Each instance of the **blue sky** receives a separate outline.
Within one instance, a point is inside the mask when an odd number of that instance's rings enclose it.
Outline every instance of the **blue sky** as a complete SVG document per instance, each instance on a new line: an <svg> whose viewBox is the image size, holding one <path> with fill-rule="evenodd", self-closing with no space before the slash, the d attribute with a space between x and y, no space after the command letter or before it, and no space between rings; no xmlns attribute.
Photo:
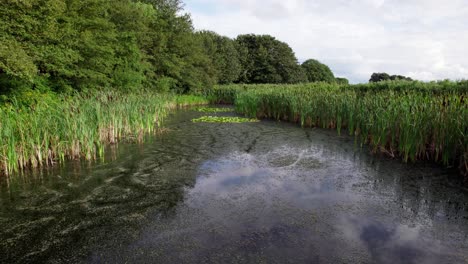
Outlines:
<svg viewBox="0 0 468 264"><path fill-rule="evenodd" d="M259 34L269 34L289 44L295 51L299 61L314 58L328 64L336 76L345 77L354 82L367 82L372 72L387 72L391 74L399 74L422 80L451 79L468 79L468 0L292 0L185 0L185 10L191 14L196 30L211 30L233 38L240 34L254 33Z"/></svg>

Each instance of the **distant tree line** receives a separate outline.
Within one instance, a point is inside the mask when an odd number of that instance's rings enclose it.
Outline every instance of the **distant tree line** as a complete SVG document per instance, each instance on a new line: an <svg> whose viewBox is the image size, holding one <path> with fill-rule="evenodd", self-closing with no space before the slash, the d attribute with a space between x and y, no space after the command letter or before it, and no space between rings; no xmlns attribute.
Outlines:
<svg viewBox="0 0 468 264"><path fill-rule="evenodd" d="M20 89L40 89L56 91L84 91L90 89L118 89L128 91L145 88L161 91L174 91L178 92L199 91L216 84L239 83L274 83L329 82L347 83L347 79L335 78L329 67L315 60L307 60L301 66L289 45L267 35L240 35L234 40L209 31L195 31L190 16L183 13L181 0L173 0L2 0L0 6L0 93L6 93Z"/></svg>
<svg viewBox="0 0 468 264"><path fill-rule="evenodd" d="M369 81L370 82L391 81L390 80L394 81L399 80L413 81L413 79L412 78L400 75L390 75L386 73L373 73Z"/></svg>

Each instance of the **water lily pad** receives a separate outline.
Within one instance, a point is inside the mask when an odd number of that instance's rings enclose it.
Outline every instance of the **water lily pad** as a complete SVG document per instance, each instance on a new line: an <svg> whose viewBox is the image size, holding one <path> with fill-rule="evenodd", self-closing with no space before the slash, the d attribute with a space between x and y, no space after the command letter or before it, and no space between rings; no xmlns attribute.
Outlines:
<svg viewBox="0 0 468 264"><path fill-rule="evenodd" d="M231 108L223 108L205 107L200 107L196 109L198 112L213 113L233 112L235 110Z"/></svg>
<svg viewBox="0 0 468 264"><path fill-rule="evenodd" d="M193 119L192 122L197 123L205 122L206 123L242 123L255 122L259 122L259 120L255 119L246 118L240 117L227 117L209 116L205 116L195 119Z"/></svg>

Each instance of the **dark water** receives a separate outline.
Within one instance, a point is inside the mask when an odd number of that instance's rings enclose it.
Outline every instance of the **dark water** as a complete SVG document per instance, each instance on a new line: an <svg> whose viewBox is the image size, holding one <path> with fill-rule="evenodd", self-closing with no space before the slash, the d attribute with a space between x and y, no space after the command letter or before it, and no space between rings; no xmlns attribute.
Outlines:
<svg viewBox="0 0 468 264"><path fill-rule="evenodd" d="M370 156L367 150L357 151L352 138L337 136L335 132L300 128L293 125L268 121L240 124L192 124L190 120L203 114L189 111L181 111L169 119L170 131L142 145L122 144L109 151L105 162L96 164L71 162L62 167L2 181L0 189L0 262L5 263L468 263L468 195L453 174L429 165L406 165L399 162Z"/></svg>

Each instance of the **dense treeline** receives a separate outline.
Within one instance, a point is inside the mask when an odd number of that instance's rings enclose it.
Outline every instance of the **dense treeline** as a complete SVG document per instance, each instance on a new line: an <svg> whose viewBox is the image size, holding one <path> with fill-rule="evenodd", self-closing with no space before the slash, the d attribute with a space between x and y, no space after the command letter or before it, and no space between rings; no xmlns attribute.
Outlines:
<svg viewBox="0 0 468 264"><path fill-rule="evenodd" d="M335 82L333 74L328 67L315 61L316 66L311 64L312 60L305 62L301 67L293 51L287 44L267 35L242 35L233 40L208 31L195 32L189 15L183 13L181 0L23 0L5 0L0 3L0 93L20 92L26 89L62 91L83 91L91 89L118 89L124 91L131 91L147 88L158 91L196 92L216 84L239 83L296 83L314 81Z"/></svg>
<svg viewBox="0 0 468 264"><path fill-rule="evenodd" d="M412 78L400 75L390 75L387 73L373 73L370 78L369 82L373 82L390 81L396 81L400 80L409 81L413 81L413 79Z"/></svg>
<svg viewBox="0 0 468 264"><path fill-rule="evenodd" d="M208 63L201 44L194 35L190 17L186 15L178 15L181 3L177 0L147 0L143 1L121 0L112 1L100 0L27 0L23 1L5 0L0 5L0 77L2 90L15 90L23 87L36 88L50 88L55 91L82 90L98 88L117 88L123 90L133 90L145 87L161 90L175 89L186 90L194 90L203 88L210 79L208 73L204 71L202 65Z"/></svg>
<svg viewBox="0 0 468 264"><path fill-rule="evenodd" d="M242 69L240 64L239 55L236 44L233 40L227 37L218 35L217 33L209 31L201 31L196 33L201 40L204 48L205 53L208 57L210 61L210 68L214 78L213 81L220 84L228 84L238 80L240 74Z"/></svg>

